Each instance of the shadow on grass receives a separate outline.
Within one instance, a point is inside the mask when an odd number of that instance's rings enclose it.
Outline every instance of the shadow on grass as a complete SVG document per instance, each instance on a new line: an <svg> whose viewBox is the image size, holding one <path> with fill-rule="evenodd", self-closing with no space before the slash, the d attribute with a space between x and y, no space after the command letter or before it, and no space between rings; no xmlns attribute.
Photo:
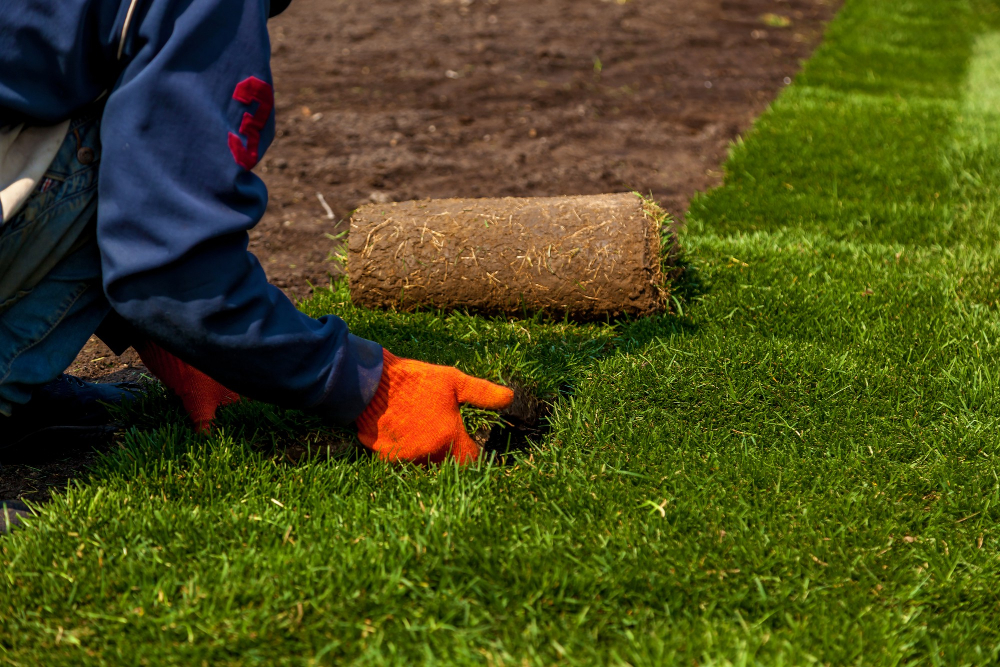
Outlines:
<svg viewBox="0 0 1000 667"><path fill-rule="evenodd" d="M489 318L467 313L425 309L405 313L372 311L349 307L344 313L357 334L375 339L398 354L416 357L434 363L461 363L464 370L500 381L516 390L513 406L485 420L466 416L466 424L477 443L503 463L514 463L517 455L540 445L551 428L549 419L556 404L572 395L594 366L618 352L635 350L655 341L696 334L700 328L690 320L687 311L708 291L699 269L679 250L673 259L670 311L643 318L622 317L601 323L575 323L540 312L525 318ZM318 457L353 460L368 457L352 428L331 427L316 415L251 401L244 401L220 410L217 426L263 455L292 464ZM122 421L145 431L187 421L177 401L160 390L128 409ZM320 294L306 310L339 304L333 289L327 294Z"/></svg>
<svg viewBox="0 0 1000 667"><path fill-rule="evenodd" d="M644 318L619 318L600 323L578 324L539 313L524 319L485 318L465 313L427 311L403 314L355 311L350 316L361 315L363 334L376 338L395 351L439 363L462 362L468 371L487 373L515 388L515 402L510 408L488 420L467 422L475 440L502 464L513 464L519 455L540 445L551 428L549 420L555 405L572 396L595 366L620 351L630 351L667 338L697 334L698 329L687 313L707 291L698 269L680 255L673 263L671 311ZM123 427L114 440L94 449L65 452L58 460L4 467L0 474L0 487L5 497L27 497L37 502L48 500L49 492L63 490L70 479L84 479L102 457L98 452L108 452L123 446L125 432L172 432L184 443L148 454L179 458L203 441L191 431L179 400L154 382L149 384L149 393L131 405L116 409L116 419ZM332 427L315 415L248 400L220 409L216 426L236 443L244 444L264 458L289 465L316 460L364 461L372 456L358 443L354 429ZM511 347L523 346L518 354L509 354Z"/></svg>

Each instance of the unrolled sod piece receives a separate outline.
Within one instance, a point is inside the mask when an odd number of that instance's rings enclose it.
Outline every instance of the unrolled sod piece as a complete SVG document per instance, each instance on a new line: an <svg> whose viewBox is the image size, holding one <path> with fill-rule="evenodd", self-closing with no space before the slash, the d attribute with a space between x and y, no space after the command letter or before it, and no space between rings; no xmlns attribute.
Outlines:
<svg viewBox="0 0 1000 667"><path fill-rule="evenodd" d="M349 236L348 269L352 302L366 307L408 309L418 306L467 309L479 312L514 314L541 310L578 319L592 319L623 314L646 315L664 309L666 298L660 264L661 211L634 193L538 198L454 199L364 205L353 215Z"/></svg>

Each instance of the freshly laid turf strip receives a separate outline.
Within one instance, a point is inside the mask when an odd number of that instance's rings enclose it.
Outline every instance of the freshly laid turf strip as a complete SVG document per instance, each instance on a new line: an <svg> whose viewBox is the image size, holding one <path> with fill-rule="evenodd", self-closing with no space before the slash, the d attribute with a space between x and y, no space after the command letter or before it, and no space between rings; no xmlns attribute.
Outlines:
<svg viewBox="0 0 1000 667"><path fill-rule="evenodd" d="M57 497L25 528L0 541L0 659L10 664L291 665L358 663L616 664L985 664L1000 658L1000 434L1000 335L998 245L1000 38L1000 5L983 0L856 0L848 2L813 61L731 155L725 186L696 201L684 239L690 267L676 290L678 313L610 326L499 320L436 313L382 314L349 306L344 285L304 305L310 313L339 312L359 335L381 340L396 354L453 364L493 379L515 378L541 395L558 394L550 434L514 466L398 470L358 455L328 456L338 441L309 418L247 403L223 410L221 432L206 441L195 437L163 398L86 482ZM295 440L322 454L290 462L271 453Z"/></svg>

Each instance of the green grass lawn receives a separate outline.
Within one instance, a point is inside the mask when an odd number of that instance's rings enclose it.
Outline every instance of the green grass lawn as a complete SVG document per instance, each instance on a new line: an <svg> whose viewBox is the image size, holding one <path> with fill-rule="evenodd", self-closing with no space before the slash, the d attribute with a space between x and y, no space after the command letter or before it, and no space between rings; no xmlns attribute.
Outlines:
<svg viewBox="0 0 1000 667"><path fill-rule="evenodd" d="M731 154L723 187L696 199L682 239L691 267L681 288L683 313L609 325L493 320L457 314L383 314L350 307L342 286L303 305L310 313L337 312L362 336L377 339L397 354L446 363L495 379L511 377L556 400L549 435L511 465L399 469L353 453L288 461L273 452L292 441L331 442L313 420L254 404L227 409L215 437L199 440L164 397L152 397L135 430L82 481L44 506L29 526L0 541L0 663L16 665L270 665L468 663L499 664L985 664L1000 660L1000 175L1000 3L996 0L848 0L814 59Z"/></svg>

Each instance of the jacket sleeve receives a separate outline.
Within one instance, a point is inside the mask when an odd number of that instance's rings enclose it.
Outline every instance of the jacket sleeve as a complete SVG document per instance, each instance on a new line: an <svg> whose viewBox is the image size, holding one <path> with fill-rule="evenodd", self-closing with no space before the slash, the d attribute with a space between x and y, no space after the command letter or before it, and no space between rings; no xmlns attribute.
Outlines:
<svg viewBox="0 0 1000 667"><path fill-rule="evenodd" d="M266 0L151 0L137 30L130 36L125 54L126 66L108 99L102 121L102 152L99 185L98 235L106 293L114 309L141 332L228 387L249 397L293 408L314 409L343 424L355 419L371 399L381 378L382 350L378 345L349 334L346 324L334 315L314 320L299 312L281 291L269 284L258 261L248 250L248 231L262 218L268 196L263 182L250 171L275 135Z"/></svg>

